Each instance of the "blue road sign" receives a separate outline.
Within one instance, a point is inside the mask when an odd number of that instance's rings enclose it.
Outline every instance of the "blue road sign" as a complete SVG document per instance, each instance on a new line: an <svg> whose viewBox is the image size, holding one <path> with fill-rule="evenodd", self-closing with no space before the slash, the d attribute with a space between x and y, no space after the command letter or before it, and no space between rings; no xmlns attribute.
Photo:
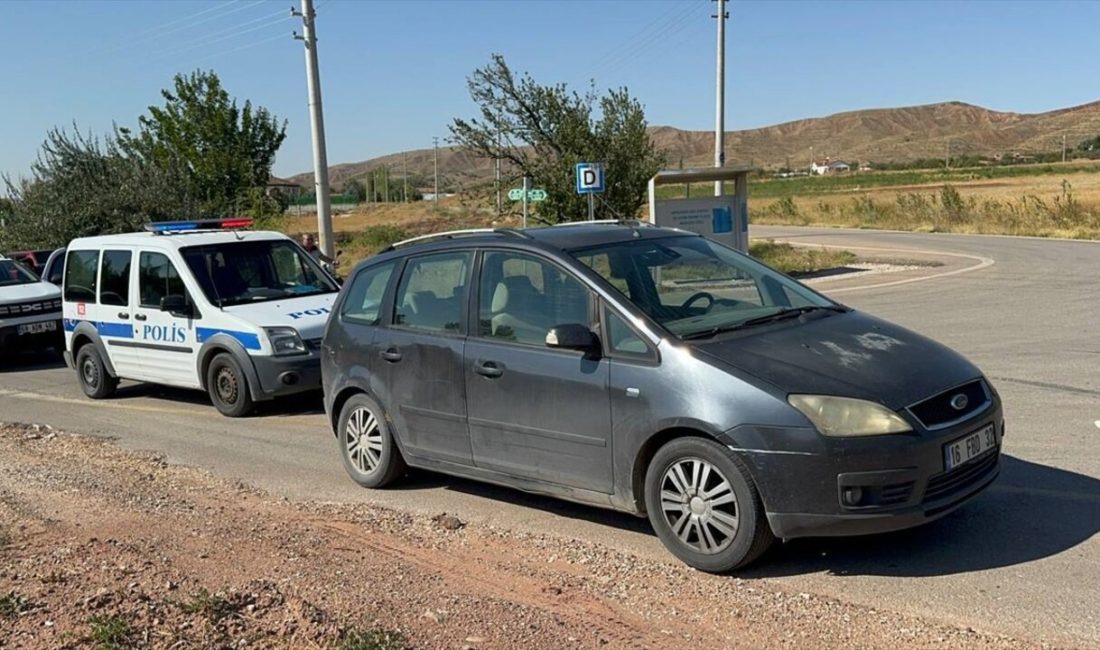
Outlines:
<svg viewBox="0 0 1100 650"><path fill-rule="evenodd" d="M576 166L576 190L578 194L585 194L600 193L604 192L604 171L602 165L598 163L578 163Z"/></svg>

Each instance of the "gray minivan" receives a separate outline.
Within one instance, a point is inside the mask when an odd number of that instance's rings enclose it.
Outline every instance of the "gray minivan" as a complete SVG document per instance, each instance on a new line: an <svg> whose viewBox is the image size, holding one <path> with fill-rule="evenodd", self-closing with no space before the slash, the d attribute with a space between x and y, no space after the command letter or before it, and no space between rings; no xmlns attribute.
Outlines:
<svg viewBox="0 0 1100 650"><path fill-rule="evenodd" d="M516 230L460 231L403 242L362 263L351 273L334 305L323 342L322 368L325 404L346 471L360 485L378 489L414 466L646 516L665 545L685 563L706 571L726 571L752 562L777 538L865 534L912 527L944 516L986 488L997 476L1004 423L998 394L979 369L951 350L915 333L843 306L747 256L692 233L629 221Z"/></svg>

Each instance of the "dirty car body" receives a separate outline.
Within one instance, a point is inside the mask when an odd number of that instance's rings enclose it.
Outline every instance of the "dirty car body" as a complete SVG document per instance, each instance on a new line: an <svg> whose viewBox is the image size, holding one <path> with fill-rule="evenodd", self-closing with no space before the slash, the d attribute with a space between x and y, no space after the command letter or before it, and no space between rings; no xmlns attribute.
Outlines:
<svg viewBox="0 0 1100 650"><path fill-rule="evenodd" d="M690 233L629 222L462 234L396 247L358 266L334 306L323 343L322 370L326 406L349 472L362 485L381 486L370 474L397 457L402 463L648 516L661 539L679 558L703 570L723 571L751 562L775 538L867 534L912 527L943 516L984 490L997 476L1003 423L999 396L982 373L962 356L916 333L846 307L737 252ZM454 314L436 331L418 327L415 300L427 262L451 260L445 297L425 290L417 300ZM349 431L376 421L375 453L356 456Z"/></svg>

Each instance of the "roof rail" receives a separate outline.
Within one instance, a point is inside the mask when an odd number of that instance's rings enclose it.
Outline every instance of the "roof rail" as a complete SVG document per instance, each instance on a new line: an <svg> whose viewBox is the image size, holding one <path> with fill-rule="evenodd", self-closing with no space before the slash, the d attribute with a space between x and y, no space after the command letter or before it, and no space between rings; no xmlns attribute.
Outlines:
<svg viewBox="0 0 1100 650"><path fill-rule="evenodd" d="M390 251L416 243L422 243L437 239L453 239L457 237L491 234L504 234L526 238L530 236L516 230L507 228L476 228L474 229L465 229L428 234L415 237L396 242L385 248L382 252Z"/></svg>
<svg viewBox="0 0 1100 650"><path fill-rule="evenodd" d="M628 225L634 227L653 227L655 225L648 221L639 219L604 219L602 220L591 220L567 222L555 224L551 227L571 227L591 225Z"/></svg>

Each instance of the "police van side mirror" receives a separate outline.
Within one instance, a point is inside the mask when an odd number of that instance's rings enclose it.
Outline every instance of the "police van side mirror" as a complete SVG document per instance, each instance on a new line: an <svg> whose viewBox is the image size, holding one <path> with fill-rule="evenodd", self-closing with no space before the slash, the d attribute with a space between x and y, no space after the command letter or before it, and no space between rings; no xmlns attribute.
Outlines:
<svg viewBox="0 0 1100 650"><path fill-rule="evenodd" d="M47 281L52 284L59 286L61 285L63 279L62 272L59 270L53 273L48 277Z"/></svg>
<svg viewBox="0 0 1100 650"><path fill-rule="evenodd" d="M160 310L167 312L173 315L182 316L191 316L192 310L185 297L177 294L170 294L162 298L160 304Z"/></svg>

